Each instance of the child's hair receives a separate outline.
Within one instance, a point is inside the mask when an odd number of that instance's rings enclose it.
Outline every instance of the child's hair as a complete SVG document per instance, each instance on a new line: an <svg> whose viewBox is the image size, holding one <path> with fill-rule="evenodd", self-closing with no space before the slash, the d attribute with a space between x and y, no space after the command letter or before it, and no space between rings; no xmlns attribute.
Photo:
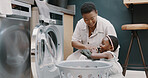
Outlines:
<svg viewBox="0 0 148 78"><path fill-rule="evenodd" d="M85 2L81 7L81 13L82 15L88 13L89 13L94 10L95 12L96 10L96 8L94 3L92 2Z"/></svg>
<svg viewBox="0 0 148 78"><path fill-rule="evenodd" d="M113 48L113 53L118 47L118 41L117 37L110 35L105 36L109 39L109 41L110 45L113 46L114 50Z"/></svg>

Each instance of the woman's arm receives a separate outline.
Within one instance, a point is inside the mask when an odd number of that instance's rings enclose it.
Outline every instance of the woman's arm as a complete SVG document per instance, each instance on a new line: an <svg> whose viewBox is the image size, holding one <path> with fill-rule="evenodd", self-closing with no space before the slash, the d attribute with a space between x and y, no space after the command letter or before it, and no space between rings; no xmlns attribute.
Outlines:
<svg viewBox="0 0 148 78"><path fill-rule="evenodd" d="M77 49L89 49L91 52L93 49L97 49L97 47L85 45L81 43L78 41L73 41L71 42L72 46L73 47Z"/></svg>
<svg viewBox="0 0 148 78"><path fill-rule="evenodd" d="M71 42L72 46L73 47L77 49L87 49L87 46L83 44L78 41L73 41Z"/></svg>

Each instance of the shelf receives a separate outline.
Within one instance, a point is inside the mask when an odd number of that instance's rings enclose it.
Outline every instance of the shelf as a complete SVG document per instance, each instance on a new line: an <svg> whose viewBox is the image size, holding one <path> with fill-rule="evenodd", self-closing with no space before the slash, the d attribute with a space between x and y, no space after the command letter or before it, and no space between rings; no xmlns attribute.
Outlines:
<svg viewBox="0 0 148 78"><path fill-rule="evenodd" d="M148 0L124 0L124 3L127 8L129 8L129 5L132 4L148 4Z"/></svg>
<svg viewBox="0 0 148 78"><path fill-rule="evenodd" d="M147 30L148 28L148 24L124 24L126 25L122 25L121 29L122 27L122 30Z"/></svg>

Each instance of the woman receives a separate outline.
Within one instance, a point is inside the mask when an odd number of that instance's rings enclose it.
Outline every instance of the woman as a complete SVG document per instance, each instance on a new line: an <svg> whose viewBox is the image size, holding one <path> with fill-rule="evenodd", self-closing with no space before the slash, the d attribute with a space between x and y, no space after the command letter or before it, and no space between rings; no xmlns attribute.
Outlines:
<svg viewBox="0 0 148 78"><path fill-rule="evenodd" d="M103 38L107 35L112 35L117 37L115 30L112 24L107 20L99 16L98 17L98 13L95 7L94 3L90 2L87 2L83 4L81 8L81 14L83 18L79 20L77 24L74 32L72 38L72 47L73 47L77 49L79 50L75 52L68 57L67 60L80 60L82 59L81 56L80 50L83 49L89 49L91 51L96 48L99 47L100 44ZM118 57L119 46L118 48L115 52L117 57Z"/></svg>

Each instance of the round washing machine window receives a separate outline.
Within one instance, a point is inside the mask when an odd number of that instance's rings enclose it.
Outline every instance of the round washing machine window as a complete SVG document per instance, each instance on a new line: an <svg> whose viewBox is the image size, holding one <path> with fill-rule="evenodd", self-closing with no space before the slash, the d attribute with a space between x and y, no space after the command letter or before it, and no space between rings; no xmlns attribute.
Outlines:
<svg viewBox="0 0 148 78"><path fill-rule="evenodd" d="M54 32L54 31L49 31L48 34L51 38L54 43L54 44L57 50L58 45L57 46L57 42L58 44L56 35Z"/></svg>
<svg viewBox="0 0 148 78"><path fill-rule="evenodd" d="M46 32L46 28L44 26L40 26L39 28L38 26L38 29L36 37L36 41L35 54L35 61L36 67L38 78L45 78L49 77L54 78L58 76L59 76L58 71L55 65L56 59L55 60L56 52L56 48L52 39Z"/></svg>
<svg viewBox="0 0 148 78"><path fill-rule="evenodd" d="M15 75L20 76L20 74L24 73L25 70L29 70L27 68L29 64L29 37L27 34L27 31L26 31L22 28L19 26L13 25L15 26L11 26L5 29L0 32L0 67L1 71L3 71L4 76L7 77L7 76L9 77Z"/></svg>
<svg viewBox="0 0 148 78"><path fill-rule="evenodd" d="M44 27L39 27L39 29L37 33L36 43L36 47L35 52L37 65L41 68L48 64L55 62L53 61L53 57L51 53L52 53L51 46L47 44L52 44L48 42L47 43L47 39L46 36L44 32Z"/></svg>
<svg viewBox="0 0 148 78"><path fill-rule="evenodd" d="M53 40L54 45L56 49L56 51L52 51L56 53L53 53L54 57L54 59L58 62L60 62L63 58L63 53L62 49L63 51L62 46L63 46L62 43L62 36L61 36L59 31L56 26L49 26L47 27L45 32L48 37L52 39L51 41L50 39L51 44ZM53 46L52 48L54 48Z"/></svg>

